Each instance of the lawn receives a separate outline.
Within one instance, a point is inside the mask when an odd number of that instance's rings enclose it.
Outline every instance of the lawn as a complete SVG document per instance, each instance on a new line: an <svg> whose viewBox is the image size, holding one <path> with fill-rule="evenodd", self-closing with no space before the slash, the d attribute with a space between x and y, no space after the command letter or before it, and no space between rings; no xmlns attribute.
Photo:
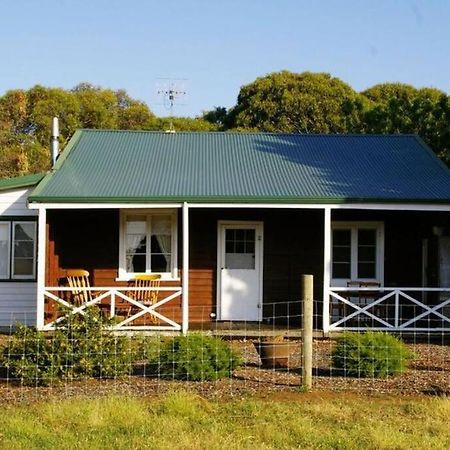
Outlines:
<svg viewBox="0 0 450 450"><path fill-rule="evenodd" d="M179 449L267 449L271 448L338 449L439 449L450 448L450 398L360 396L353 394L312 393L308 394L279 392L268 395L264 398L255 396L214 401L181 391L154 397L109 396L93 399L79 397L62 399L52 398L45 402L3 406L0 434L0 448L17 449L126 449L130 448Z"/></svg>

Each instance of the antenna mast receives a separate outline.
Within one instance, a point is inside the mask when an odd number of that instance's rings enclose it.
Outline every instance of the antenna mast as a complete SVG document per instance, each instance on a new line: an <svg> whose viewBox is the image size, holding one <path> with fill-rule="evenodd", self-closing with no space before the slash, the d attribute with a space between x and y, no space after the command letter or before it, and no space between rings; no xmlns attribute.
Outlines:
<svg viewBox="0 0 450 450"><path fill-rule="evenodd" d="M174 125L173 127L172 117L174 117L174 108L175 102L182 98L187 94L184 88L184 84L185 80L180 79L176 80L172 79L161 79L162 81L157 90L157 94L162 97L164 107L169 110L170 118L169 130L166 131L171 132L175 132Z"/></svg>

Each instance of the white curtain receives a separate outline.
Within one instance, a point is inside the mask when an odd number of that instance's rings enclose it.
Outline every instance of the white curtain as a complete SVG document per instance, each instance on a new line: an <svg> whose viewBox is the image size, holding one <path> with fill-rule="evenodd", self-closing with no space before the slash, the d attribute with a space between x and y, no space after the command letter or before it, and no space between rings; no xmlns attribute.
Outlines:
<svg viewBox="0 0 450 450"><path fill-rule="evenodd" d="M157 241L162 253L169 254L171 253L171 229L172 225L170 216L154 216L152 220L152 234L156 237Z"/></svg>
<svg viewBox="0 0 450 450"><path fill-rule="evenodd" d="M127 258L127 272L136 272L136 271L133 265L133 259L135 255L136 251L139 247L143 239L145 239L145 235L128 235L127 238L127 248L126 252Z"/></svg>
<svg viewBox="0 0 450 450"><path fill-rule="evenodd" d="M136 251L140 246L141 242L146 238L146 216L130 216L127 218L126 229L126 258L127 272L136 272L136 271L133 265L133 259L135 255Z"/></svg>
<svg viewBox="0 0 450 450"><path fill-rule="evenodd" d="M170 254L171 252L171 236L163 235L156 235L157 242L161 249L161 252L165 254Z"/></svg>

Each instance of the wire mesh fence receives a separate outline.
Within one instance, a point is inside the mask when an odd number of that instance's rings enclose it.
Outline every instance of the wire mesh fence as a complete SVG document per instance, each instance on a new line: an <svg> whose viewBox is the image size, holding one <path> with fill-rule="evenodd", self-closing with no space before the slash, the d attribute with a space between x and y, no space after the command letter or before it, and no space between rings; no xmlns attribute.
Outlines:
<svg viewBox="0 0 450 450"><path fill-rule="evenodd" d="M0 398L4 401L44 398L48 395L106 395L112 393L129 393L135 395L154 395L181 388L210 397L232 396L297 391L302 387L302 310L300 301L290 302L278 302L264 305L263 320L259 322L235 321L219 321L211 316L211 310L205 307L190 307L191 316L197 319L190 324L190 330L186 336L177 331L114 331L114 318L105 317L100 308L91 307L83 310L83 314L68 314L67 319L59 321L55 330L42 332L13 323L0 336ZM441 331L370 332L370 325L364 317L354 331L354 319L351 333L345 331L345 322L339 332L324 334L320 327L322 316L316 312L313 346L313 389L321 391L350 391L364 393L450 395L450 335L442 322ZM165 310L170 317L177 317L180 306L175 306L173 311Z"/></svg>

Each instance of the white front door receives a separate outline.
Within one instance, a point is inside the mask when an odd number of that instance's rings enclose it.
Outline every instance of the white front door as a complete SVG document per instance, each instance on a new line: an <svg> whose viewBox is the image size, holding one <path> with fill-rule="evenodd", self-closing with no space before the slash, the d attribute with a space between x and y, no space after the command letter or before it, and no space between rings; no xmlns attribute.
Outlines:
<svg viewBox="0 0 450 450"><path fill-rule="evenodd" d="M263 225L259 222L219 222L218 237L218 320L262 321L262 266L263 244Z"/></svg>

